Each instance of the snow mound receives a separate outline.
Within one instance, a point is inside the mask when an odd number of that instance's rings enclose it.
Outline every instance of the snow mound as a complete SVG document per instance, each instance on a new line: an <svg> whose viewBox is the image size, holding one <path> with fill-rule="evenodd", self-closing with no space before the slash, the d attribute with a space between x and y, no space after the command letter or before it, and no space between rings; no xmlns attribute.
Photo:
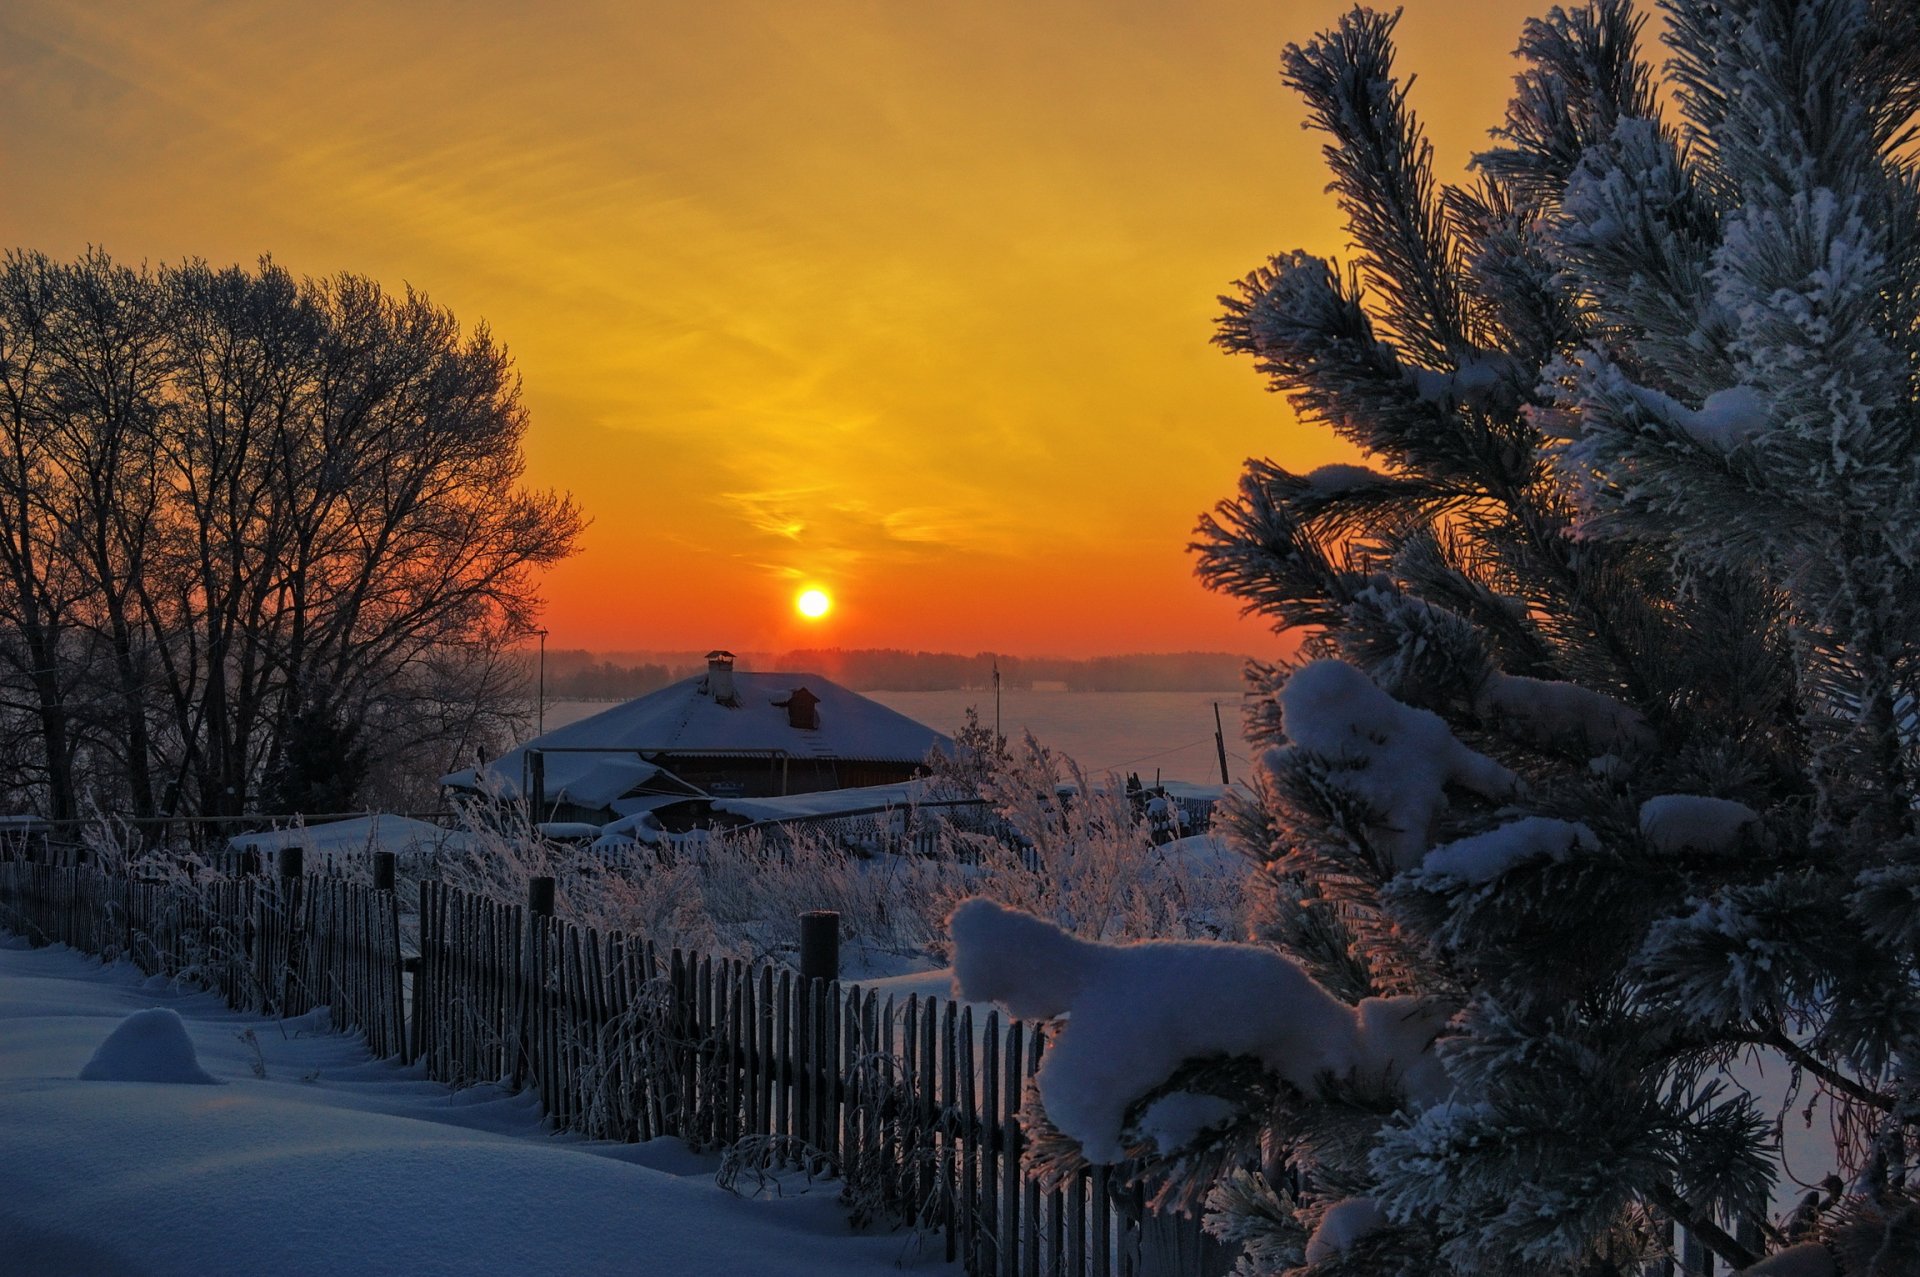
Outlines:
<svg viewBox="0 0 1920 1277"><path fill-rule="evenodd" d="M1112 944L1080 940L1047 921L978 897L959 906L950 918L956 990L962 999L997 1002L1020 1019L1070 1018L1051 1041L1036 1078L1048 1117L1096 1163L1124 1160L1123 1131L1129 1106L1167 1081L1184 1062L1219 1055L1252 1057L1299 1090L1313 1092L1324 1078L1355 1078L1369 1085L1400 1090L1417 1103L1443 1096L1449 1083L1430 1045L1448 1018L1443 1006L1415 998L1369 999L1353 1008L1333 997L1297 964L1275 951L1247 945L1200 941L1153 941ZM1156 1136L1191 1135L1222 1120L1218 1109L1184 1100L1154 1105L1143 1122Z"/></svg>
<svg viewBox="0 0 1920 1277"><path fill-rule="evenodd" d="M133 1013L115 1028L80 1071L79 1080L204 1084L218 1084L218 1080L200 1067L195 1047L179 1014L171 1009L155 1008Z"/></svg>

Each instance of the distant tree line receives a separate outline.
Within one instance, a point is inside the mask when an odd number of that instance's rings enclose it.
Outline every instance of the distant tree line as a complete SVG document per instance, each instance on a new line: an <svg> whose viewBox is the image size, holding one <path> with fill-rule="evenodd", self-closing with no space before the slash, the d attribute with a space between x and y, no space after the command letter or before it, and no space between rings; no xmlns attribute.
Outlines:
<svg viewBox="0 0 1920 1277"><path fill-rule="evenodd" d="M815 672L860 691L936 691L991 687L996 662L1005 688L1026 689L1037 683L1057 683L1076 691L1218 691L1239 688L1245 657L1233 653L1203 652L1122 655L1084 659L1021 657L988 653L969 655L888 649L810 649L778 654L740 653L741 668ZM694 653L658 654L658 659L628 663L618 654L599 656L581 649L547 653L546 690L549 699L618 699L638 696L705 670L704 658Z"/></svg>
<svg viewBox="0 0 1920 1277"><path fill-rule="evenodd" d="M526 663L512 652L535 618L534 572L570 553L582 521L570 498L521 487L526 416L507 353L483 326L464 332L452 315L410 290L398 296L359 276L299 281L277 266L127 268L94 250L71 264L20 251L0 261L0 772L21 804L65 820L93 805L142 817L340 809L371 794L406 802L406 782L501 745L527 702Z"/></svg>
<svg viewBox="0 0 1920 1277"><path fill-rule="evenodd" d="M971 655L880 649L795 650L778 658L780 668L817 671L858 690L941 690L991 687L996 664L1004 687L1026 689L1037 683L1062 684L1072 691L1212 691L1239 688L1245 656L1222 652L1117 655L1083 659L1017 656L987 652Z"/></svg>
<svg viewBox="0 0 1920 1277"><path fill-rule="evenodd" d="M691 660L669 664L644 661L629 665L585 650L550 650L546 655L545 689L548 699L612 700L637 697L704 670L705 663L694 664Z"/></svg>

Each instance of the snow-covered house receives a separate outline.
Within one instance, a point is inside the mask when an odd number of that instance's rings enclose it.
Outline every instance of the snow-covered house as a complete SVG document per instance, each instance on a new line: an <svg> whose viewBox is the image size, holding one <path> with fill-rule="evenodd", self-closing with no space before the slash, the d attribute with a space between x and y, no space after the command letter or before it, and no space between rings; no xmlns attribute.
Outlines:
<svg viewBox="0 0 1920 1277"><path fill-rule="evenodd" d="M441 783L457 793L482 794L512 800L537 794L538 819L605 823L696 798L775 796L901 782L920 771L930 751L953 749L947 736L816 674L737 671L731 652L710 652L707 672L536 737L487 764L445 776Z"/></svg>

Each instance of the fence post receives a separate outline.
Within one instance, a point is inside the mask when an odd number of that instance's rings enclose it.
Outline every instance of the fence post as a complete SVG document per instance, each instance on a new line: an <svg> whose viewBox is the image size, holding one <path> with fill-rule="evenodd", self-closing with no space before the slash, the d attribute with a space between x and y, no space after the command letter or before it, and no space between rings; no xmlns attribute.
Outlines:
<svg viewBox="0 0 1920 1277"><path fill-rule="evenodd" d="M552 1061L543 1055L546 1039L545 977L549 924L554 912L555 880L547 875L529 879L524 956L521 973L523 1008L520 1027L519 1058L515 1074L516 1082L520 1079L522 1067L540 1095L543 1109L552 1112Z"/></svg>
<svg viewBox="0 0 1920 1277"><path fill-rule="evenodd" d="M297 846L289 846L281 849L278 855L278 864L280 876L284 879L297 879L302 875L304 848Z"/></svg>
<svg viewBox="0 0 1920 1277"><path fill-rule="evenodd" d="M810 911L800 915L800 972L803 980L819 979L829 983L839 978L839 913L831 911Z"/></svg>
<svg viewBox="0 0 1920 1277"><path fill-rule="evenodd" d="M389 851L378 851L374 853L373 876L373 885L375 890L391 892L395 889L396 873L396 853Z"/></svg>

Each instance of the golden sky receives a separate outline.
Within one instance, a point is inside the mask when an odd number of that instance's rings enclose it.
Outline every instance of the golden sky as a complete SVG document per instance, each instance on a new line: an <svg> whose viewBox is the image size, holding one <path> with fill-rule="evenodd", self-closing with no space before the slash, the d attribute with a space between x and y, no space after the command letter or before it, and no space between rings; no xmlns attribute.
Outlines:
<svg viewBox="0 0 1920 1277"><path fill-rule="evenodd" d="M515 353L531 415L529 479L574 493L594 522L577 557L546 578L550 645L610 649L839 645L1071 654L1203 648L1272 652L1272 637L1193 581L1186 545L1198 514L1229 493L1248 454L1311 466L1338 455L1320 434L1302 431L1251 370L1208 346L1218 293L1271 252L1345 248L1316 149L1277 73L1279 49L1328 25L1347 6L1327 0L740 0L648 0L606 4L409 1L6 0L0 7L0 244L69 257L96 243L123 261L276 259L297 273L352 271L423 290L468 323L484 319ZM1539 6L1514 0L1408 0L1400 48L1446 175L1458 175L1505 103L1520 20ZM832 592L835 610L815 624L794 615L793 594L810 583Z"/></svg>

